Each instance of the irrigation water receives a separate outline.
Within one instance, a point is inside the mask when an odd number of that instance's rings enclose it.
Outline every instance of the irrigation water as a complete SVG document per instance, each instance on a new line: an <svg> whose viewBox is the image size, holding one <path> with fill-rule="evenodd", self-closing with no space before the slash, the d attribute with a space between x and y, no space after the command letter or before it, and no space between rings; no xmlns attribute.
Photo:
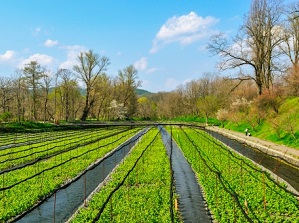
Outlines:
<svg viewBox="0 0 299 223"><path fill-rule="evenodd" d="M174 181L175 188L177 193L178 193L179 209L182 215L184 223L188 223L205 222L205 223L212 222L211 216L207 208L207 206L202 194L202 191L199 185L194 172L180 149L175 142L171 138L170 134L163 128L161 130L161 134L163 142L167 150L168 155L171 156L172 166Z"/></svg>
<svg viewBox="0 0 299 223"><path fill-rule="evenodd" d="M68 220L80 206L84 203L86 199L97 187L107 176L114 168L128 153L135 144L140 137L147 131L144 129L109 153L108 155L87 171L75 180L65 188L60 189L47 200L23 216L19 219L16 219L16 222L23 223L27 222L34 223L34 222L38 223L43 222L43 223L50 222L64 222Z"/></svg>
<svg viewBox="0 0 299 223"><path fill-rule="evenodd" d="M208 133L231 148L240 153L246 157L254 161L267 169L271 171L291 185L296 191L299 191L299 172L298 168L291 164L286 162L287 161L282 162L282 161L267 154L263 152L245 145L237 140L231 139L216 132L208 130L206 130Z"/></svg>

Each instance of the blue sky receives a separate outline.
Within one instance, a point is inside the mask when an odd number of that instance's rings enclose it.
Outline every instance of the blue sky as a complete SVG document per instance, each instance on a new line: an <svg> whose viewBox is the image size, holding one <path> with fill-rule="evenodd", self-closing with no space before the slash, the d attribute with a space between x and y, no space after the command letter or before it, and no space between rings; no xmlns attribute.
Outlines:
<svg viewBox="0 0 299 223"><path fill-rule="evenodd" d="M212 56L205 48L210 36L215 33L220 31L234 36L243 22L245 13L250 9L251 0L135 0L91 0L87 1L71 0L0 0L0 27L1 31L0 44L0 76L9 76L15 73L16 68L21 68L31 60L36 60L54 73L59 68L66 68L71 69L76 62L76 58L79 52L90 49L99 54L110 58L111 63L106 74L116 76L118 71L130 65L134 65L138 70L138 76L142 83L142 88L153 92L174 90L178 85L201 77L202 74L209 72L217 72L216 68L217 58Z"/></svg>

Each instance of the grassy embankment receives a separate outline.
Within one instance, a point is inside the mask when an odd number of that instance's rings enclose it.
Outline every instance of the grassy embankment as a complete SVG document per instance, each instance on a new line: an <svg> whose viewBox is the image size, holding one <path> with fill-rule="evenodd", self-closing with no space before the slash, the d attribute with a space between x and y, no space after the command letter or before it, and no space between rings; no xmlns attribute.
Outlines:
<svg viewBox="0 0 299 223"><path fill-rule="evenodd" d="M261 123L253 128L245 119L237 123L229 122L225 122L224 128L229 129L240 132L244 132L245 129L248 128L252 135L256 137L280 144L286 145L295 148L299 148L299 98L298 97L294 98L290 98L284 101L281 105L278 113L274 116L269 116L261 121Z"/></svg>
<svg viewBox="0 0 299 223"><path fill-rule="evenodd" d="M279 144L287 145L287 146L299 149L299 98L297 97L285 99L279 108L279 109L277 114L269 114L272 112L267 113L265 118L261 120L259 124L254 123L254 127L247 121L244 114L239 115L244 118L238 121L239 122L226 121L223 123L223 127L231 130L244 133L245 129L248 128L251 135L259 138ZM179 117L181 118L172 119L172 121L181 122L205 123L205 117ZM222 126L221 122L214 118L209 118L208 123L209 125L213 125Z"/></svg>

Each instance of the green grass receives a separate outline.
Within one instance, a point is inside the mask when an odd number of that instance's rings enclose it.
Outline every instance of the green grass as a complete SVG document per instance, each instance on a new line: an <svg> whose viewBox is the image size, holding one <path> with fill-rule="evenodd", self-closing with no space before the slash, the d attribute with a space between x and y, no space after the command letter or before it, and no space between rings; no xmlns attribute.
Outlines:
<svg viewBox="0 0 299 223"><path fill-rule="evenodd" d="M179 117L171 119L171 121L182 122L192 122L199 123L203 124L206 123L206 119L205 117L191 116L182 116L184 117ZM208 125L217 125L215 126L221 125L221 122L215 118L208 118Z"/></svg>
<svg viewBox="0 0 299 223"><path fill-rule="evenodd" d="M297 131L295 135L298 141L294 140L295 139L291 135L284 132L282 133L280 139L269 123L265 123L260 125L256 130L253 130L251 126L247 123L243 122L238 125L235 124L231 122L227 122L224 126L224 128L232 130L238 132L245 133L245 129L248 128L252 136L269 141L279 144L285 145L288 146L299 149L299 130Z"/></svg>
<svg viewBox="0 0 299 223"><path fill-rule="evenodd" d="M26 121L24 122L13 122L1 123L0 126L0 131L7 132L20 132L30 130L38 130L42 131L46 130L57 129L57 126L51 123L36 122Z"/></svg>
<svg viewBox="0 0 299 223"><path fill-rule="evenodd" d="M262 121L260 125L259 125L253 129L245 120L238 122L240 123L227 122L224 124L224 128L229 129L235 131L244 133L245 129L248 128L250 133L254 136L259 138L273 142L278 144L282 144L291 147L299 149L299 127L298 129L299 123L299 97L292 97L285 100L279 109L279 112L275 118L275 123L280 123L281 127L280 133L280 137L279 137L272 124L266 119ZM295 129L295 133L293 137L289 131L285 130L292 125ZM270 120L274 120L274 118L269 118ZM295 140L294 136L297 138Z"/></svg>

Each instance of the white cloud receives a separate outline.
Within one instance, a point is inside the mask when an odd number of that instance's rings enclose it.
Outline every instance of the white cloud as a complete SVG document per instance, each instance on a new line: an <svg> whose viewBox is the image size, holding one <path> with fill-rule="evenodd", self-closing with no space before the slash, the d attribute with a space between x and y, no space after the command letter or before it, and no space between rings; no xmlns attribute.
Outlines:
<svg viewBox="0 0 299 223"><path fill-rule="evenodd" d="M146 57L142 57L142 58L134 63L134 67L139 71L146 71L144 72L148 74L151 73L155 72L160 69L156 68L148 68L148 64L147 59Z"/></svg>
<svg viewBox="0 0 299 223"><path fill-rule="evenodd" d="M146 72L147 73L153 73L157 71L158 70L160 69L156 68L152 67L154 68L147 69Z"/></svg>
<svg viewBox="0 0 299 223"><path fill-rule="evenodd" d="M44 46L48 47L52 47L56 45L58 45L58 41L57 40L53 40L49 39L45 41Z"/></svg>
<svg viewBox="0 0 299 223"><path fill-rule="evenodd" d="M28 58L24 60L20 63L18 67L21 68L23 68L27 63L28 65L31 61L35 61L39 63L40 65L49 67L53 65L55 61L56 60L52 57L48 55L44 54L35 54L33 55L32 55Z"/></svg>
<svg viewBox="0 0 299 223"><path fill-rule="evenodd" d="M146 69L147 67L147 59L146 57L142 57L142 58L134 63L134 66L137 70L142 71Z"/></svg>
<svg viewBox="0 0 299 223"><path fill-rule="evenodd" d="M74 65L78 64L77 63L77 59L80 52L84 52L87 51L86 47L77 45L73 45L75 46L70 46L64 47L67 51L67 60L60 64L59 68L62 69L72 69Z"/></svg>
<svg viewBox="0 0 299 223"><path fill-rule="evenodd" d="M0 62L8 62L14 59L14 58L16 54L16 52L12 50L8 50L3 54L1 55L0 53Z"/></svg>
<svg viewBox="0 0 299 223"><path fill-rule="evenodd" d="M174 42L178 42L181 44L189 44L209 36L214 32L209 28L215 24L218 20L213 17L209 16L205 18L199 16L194 12L190 12L189 14L178 17L175 16L167 20L167 21L160 29L153 41L153 45L151 49L150 48L150 53L155 53L161 49L165 45Z"/></svg>

